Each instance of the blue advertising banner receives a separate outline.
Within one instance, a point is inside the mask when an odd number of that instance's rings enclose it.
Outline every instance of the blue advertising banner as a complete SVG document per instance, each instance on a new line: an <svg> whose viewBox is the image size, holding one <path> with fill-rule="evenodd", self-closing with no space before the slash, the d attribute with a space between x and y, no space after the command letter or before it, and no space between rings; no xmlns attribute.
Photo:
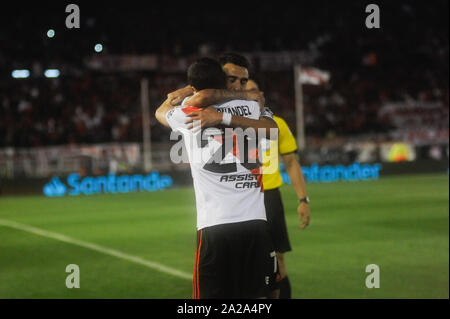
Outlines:
<svg viewBox="0 0 450 319"><path fill-rule="evenodd" d="M310 166L305 166L301 168L307 182L322 182L349 181L372 180L378 179L380 175L380 171L382 167L381 164L366 164L354 163L354 164L347 166L340 165L330 166L331 165L321 166L314 164ZM280 171L282 176L283 182L290 183L290 180L283 163L280 167Z"/></svg>
<svg viewBox="0 0 450 319"><path fill-rule="evenodd" d="M131 175L122 175L118 176L114 174L110 174L106 176L98 176L94 177L90 176L83 177L78 174L70 174L67 178L66 183L62 182L59 177L54 177L49 183L44 186L43 191L44 195L51 197L68 195L75 196L82 194L87 195L105 193L123 193L148 191L149 192L169 188L173 183L172 177L168 175L161 175L157 172L153 172L145 176L139 174Z"/></svg>

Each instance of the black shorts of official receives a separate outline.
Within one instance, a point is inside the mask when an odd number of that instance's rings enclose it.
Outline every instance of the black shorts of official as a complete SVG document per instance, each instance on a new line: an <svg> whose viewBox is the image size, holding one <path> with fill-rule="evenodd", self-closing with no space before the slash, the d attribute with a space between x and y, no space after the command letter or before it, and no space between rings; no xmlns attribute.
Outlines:
<svg viewBox="0 0 450 319"><path fill-rule="evenodd" d="M284 253L292 250L291 247L288 235L286 222L285 217L284 209L279 188L268 190L264 190L264 199L269 230L276 252Z"/></svg>
<svg viewBox="0 0 450 319"><path fill-rule="evenodd" d="M193 299L227 299L231 298L242 299L257 298L266 296L276 287L279 274L275 253L267 227L267 222L263 220L253 220L243 222L224 224L207 227L197 231L197 251L194 269L193 288Z"/></svg>

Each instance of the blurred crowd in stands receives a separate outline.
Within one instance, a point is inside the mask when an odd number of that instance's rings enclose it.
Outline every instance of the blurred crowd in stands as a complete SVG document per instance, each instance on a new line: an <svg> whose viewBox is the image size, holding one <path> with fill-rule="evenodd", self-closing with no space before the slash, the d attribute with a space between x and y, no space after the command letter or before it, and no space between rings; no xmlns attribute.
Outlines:
<svg viewBox="0 0 450 319"><path fill-rule="evenodd" d="M281 6L274 11L270 5L260 4L250 12L246 9L226 8L209 14L186 7L188 20L177 15L169 20L172 10L156 8L148 14L135 7L124 9L111 7L102 11L81 8L84 24L80 30L63 30L64 12L53 40L44 35L50 22L40 28L32 26L40 21L26 18L5 20L10 25L0 29L0 43L5 44L0 52L0 141L0 147L24 147L69 144L142 141L142 123L140 99L140 79L145 76L149 79L152 141L168 141L168 130L157 124L152 114L169 92L185 85L185 72L170 72L161 68L155 71L107 72L89 69L84 62L86 58L93 55L92 46L97 40L105 44L103 55L136 54L151 54L174 57L207 55L216 56L225 51L244 52L278 52L281 56L287 52L304 52L315 60L312 66L331 72L331 82L322 86L304 86L306 136L320 138L367 136L403 129L407 130L422 129L442 131L448 135L449 88L448 1L395 3L381 2L381 30L367 29L363 26L366 15L362 1L349 3L341 8L340 3L319 1L314 3ZM286 119L291 128L295 131L295 111L294 80L292 66L275 71L264 69L258 59L252 59L251 73L265 93L268 106ZM34 76L33 71L51 67L70 71L55 79ZM13 79L10 75L13 68L29 68L33 73L29 79ZM419 106L393 112L382 112L383 107L390 103L400 103ZM397 119L406 113L409 123ZM48 15L49 21L55 21L55 11ZM427 110L428 103L438 106Z"/></svg>

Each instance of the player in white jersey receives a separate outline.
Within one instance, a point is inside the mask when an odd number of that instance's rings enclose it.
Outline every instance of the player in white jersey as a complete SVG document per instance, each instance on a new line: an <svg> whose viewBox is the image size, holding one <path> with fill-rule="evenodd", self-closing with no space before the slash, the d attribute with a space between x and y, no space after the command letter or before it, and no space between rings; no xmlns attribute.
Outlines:
<svg viewBox="0 0 450 319"><path fill-rule="evenodd" d="M256 140L254 141L255 149L249 148L255 135L243 136L230 129L225 129L221 124L246 128L277 129L274 121L267 118L268 112L262 119L259 105L256 101L234 100L203 109L188 106L190 98L186 98L181 106L168 110L162 106L157 112L157 117L160 122L183 134L184 142L188 153L196 196L197 212L198 246L194 269L193 298L257 298L267 296L272 287L277 271L276 257L268 231L264 203L264 196L261 180L261 168L257 158ZM193 63L188 70L188 81L195 91L206 89L224 89L226 80L220 64L215 60L204 58ZM193 118L198 118L202 112L208 112L214 128L192 129L192 124L187 124Z"/></svg>
<svg viewBox="0 0 450 319"><path fill-rule="evenodd" d="M266 220L263 191L260 182L261 175L260 165L254 156L253 163L249 163L250 159L246 159L242 155L247 150L240 150L236 142L236 134L232 134L232 128L228 134L222 129L210 128L193 132L185 123L190 119L188 114L196 109L183 104L166 114L167 121L172 129L183 134L184 141L188 155L196 194L197 212L197 229L223 224L257 219ZM260 119L260 109L258 103L254 101L234 100L222 104L213 106L218 112L235 113L240 112L253 119ZM216 162L206 163L212 158L217 154Z"/></svg>

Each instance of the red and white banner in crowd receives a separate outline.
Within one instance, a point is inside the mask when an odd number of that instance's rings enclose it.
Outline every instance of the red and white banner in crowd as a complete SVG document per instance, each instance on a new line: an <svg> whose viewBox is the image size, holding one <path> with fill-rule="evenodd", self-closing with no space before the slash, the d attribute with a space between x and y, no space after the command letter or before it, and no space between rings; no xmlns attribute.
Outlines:
<svg viewBox="0 0 450 319"><path fill-rule="evenodd" d="M330 73L326 71L320 70L316 68L306 67L302 67L299 80L301 84L319 85L323 85L329 82L330 78Z"/></svg>

